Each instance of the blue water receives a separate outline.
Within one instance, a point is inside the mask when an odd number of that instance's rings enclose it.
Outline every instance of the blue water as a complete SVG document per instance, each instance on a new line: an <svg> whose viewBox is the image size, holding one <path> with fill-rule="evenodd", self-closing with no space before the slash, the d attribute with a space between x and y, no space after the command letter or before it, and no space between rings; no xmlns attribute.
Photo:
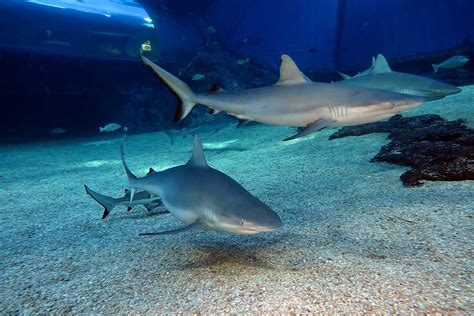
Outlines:
<svg viewBox="0 0 474 316"><path fill-rule="evenodd" d="M198 0L0 0L0 222L0 314L51 313L274 313L472 313L474 183L473 157L474 97L474 1L464 0ZM387 121L345 129L331 120L354 112L334 100L325 112L334 116L328 122L309 111L303 123L291 124L282 116L299 110L298 94L284 104L278 102L287 95L270 94L252 103L245 89L313 85L310 81L343 87L340 72L353 77L366 70L380 53L385 57L392 71L415 75L451 85L449 94L426 97L422 104ZM211 223L219 218L206 201L217 198L228 221L248 227L255 218L249 209L239 212L237 205L257 205L243 202L238 190L220 190L227 182L218 183L208 195L204 189L215 180L199 175L200 184L191 189L191 203L181 204L197 172L172 182L171 198L162 192L160 203L139 203L127 212L129 182L123 170L119 147L123 143L127 164L138 177L186 164L192 155L194 135L199 135L208 165L220 171L261 202L255 211L274 212L273 227L257 216L256 235L234 234L244 228L217 229L198 220L198 228L167 236L138 236L142 233L176 229L188 223L176 214L200 204ZM210 97L236 90L232 110L204 101L185 114L179 98L195 96L174 87L181 79L193 92ZM403 99L429 92L426 87L409 90L400 84L390 87L356 87L350 102L362 95L393 92ZM144 65L140 53L179 79L166 84ZM281 105L285 110L268 117L254 116L239 108L251 104L255 109L264 104L264 115ZM87 195L83 184L102 194L123 200L111 211L108 199ZM457 55L470 60L434 71L432 66ZM327 122L306 136L290 141L282 141L305 127ZM282 73L297 81L273 87ZM279 71L283 54L296 65ZM392 96L377 102L396 108L398 99ZM325 97L322 92L308 101L312 105ZM364 78L378 78L372 68ZM336 96L347 95L347 90L339 87ZM352 137L331 138L346 133Z"/></svg>

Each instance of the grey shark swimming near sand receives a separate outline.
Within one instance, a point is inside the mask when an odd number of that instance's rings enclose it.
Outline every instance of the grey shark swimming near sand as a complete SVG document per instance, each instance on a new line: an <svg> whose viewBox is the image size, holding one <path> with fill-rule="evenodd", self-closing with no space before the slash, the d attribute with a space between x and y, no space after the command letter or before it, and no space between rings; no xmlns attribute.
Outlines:
<svg viewBox="0 0 474 316"><path fill-rule="evenodd" d="M461 92L461 89L452 85L425 77L401 72L392 71L387 61L383 55L379 54L375 60L371 72L362 76L356 76L347 79L343 76L346 80L337 82L338 85L348 85L387 90L399 93L424 97L428 100L433 100L443 98L443 97Z"/></svg>
<svg viewBox="0 0 474 316"><path fill-rule="evenodd" d="M131 210L133 206L139 205L143 205L148 211L151 211L157 207L161 205L161 199L155 196L151 196L149 192L142 191L135 193L131 201L131 193L129 190L125 190L125 195L119 198L115 198L101 194L92 190L86 185L84 185L87 194L91 196L97 202L104 207L104 211L101 219L105 219L116 206L121 205L127 206L127 211ZM152 173L152 168L149 172ZM166 213L165 211L160 213Z"/></svg>
<svg viewBox="0 0 474 316"><path fill-rule="evenodd" d="M340 126L357 125L382 120L392 116L402 111L422 104L426 99L415 96L410 96L389 91L345 85L312 82L300 71L292 59L286 55L281 55L280 78L276 84L272 86L234 91L227 91L220 89L214 92L205 94L195 94L188 85L142 55L143 62L152 69L177 96L181 101L175 116L175 121L179 121L186 117L195 105L199 103L207 106L217 112L223 111L242 120L278 125L298 127L305 127L302 131L286 139L287 140L298 138L330 126Z"/></svg>
<svg viewBox="0 0 474 316"><path fill-rule="evenodd" d="M209 230L223 231L241 234L252 234L277 230L282 224L280 217L269 207L252 195L239 184L227 175L211 167L207 164L199 138L195 135L192 156L186 164L171 168L158 172L153 172L142 178L137 178L128 168L124 158L123 145L121 149L122 160L131 188L131 196L133 200L135 190L143 190L160 197L164 205L170 213L187 225L173 230L154 233L145 233L140 235L163 235L176 233L195 228L201 228Z"/></svg>

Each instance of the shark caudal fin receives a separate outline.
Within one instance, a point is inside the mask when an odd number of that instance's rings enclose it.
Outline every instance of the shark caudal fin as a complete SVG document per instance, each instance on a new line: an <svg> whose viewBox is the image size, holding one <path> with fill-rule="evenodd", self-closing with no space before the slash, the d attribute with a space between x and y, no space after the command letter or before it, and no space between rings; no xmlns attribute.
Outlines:
<svg viewBox="0 0 474 316"><path fill-rule="evenodd" d="M135 186L138 179L130 170L127 165L125 161L124 155L123 144L121 144L120 149L122 163L127 175L130 187L130 205L133 200L134 196L134 195L137 189Z"/></svg>
<svg viewBox="0 0 474 316"><path fill-rule="evenodd" d="M432 64L433 70L434 68L434 73L437 73L438 69L438 65L434 64Z"/></svg>
<svg viewBox="0 0 474 316"><path fill-rule="evenodd" d="M196 104L196 96L195 94L188 85L179 79L162 68L155 64L147 58L145 56L141 55L142 60L146 66L148 66L153 72L157 74L160 79L173 91L180 100L180 104L179 104L174 117L174 121L176 122L180 121L185 118Z"/></svg>
<svg viewBox="0 0 474 316"><path fill-rule="evenodd" d="M112 198L113 197L106 196L92 190L86 185L84 185L87 194L90 196L97 202L104 207L104 211L103 214L102 219L105 219L108 215L115 207L117 203L116 199Z"/></svg>

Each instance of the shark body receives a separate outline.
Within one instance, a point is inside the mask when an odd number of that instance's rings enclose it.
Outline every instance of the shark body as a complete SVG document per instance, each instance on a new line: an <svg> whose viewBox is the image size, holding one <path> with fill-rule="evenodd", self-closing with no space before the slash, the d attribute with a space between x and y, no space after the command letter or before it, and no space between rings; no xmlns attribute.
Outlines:
<svg viewBox="0 0 474 316"><path fill-rule="evenodd" d="M217 112L223 111L242 120L253 121L270 124L299 127L306 127L299 133L285 140L301 137L329 126L343 126L363 124L385 119L405 110L422 104L426 99L416 96L410 96L389 91L337 84L311 82L298 68L292 59L288 55L283 55L280 70L280 79L275 85L265 87L233 91L227 91L220 89L214 92L205 94L196 94L182 81L142 55L142 59L179 98L181 103L176 112L175 121L179 121L186 117L197 103L205 105Z"/></svg>
<svg viewBox="0 0 474 316"><path fill-rule="evenodd" d="M337 82L338 85L348 85L386 90L404 94L419 96L426 98L428 100L433 100L442 98L448 95L459 93L461 91L458 87L425 77L401 72L392 71L388 63L383 55L379 54L376 59L371 72L362 76L356 76L347 79L343 76L346 80Z"/></svg>
<svg viewBox="0 0 474 316"><path fill-rule="evenodd" d="M142 178L138 178L132 174L125 162L122 149L122 159L129 181L133 198L134 191L138 189L143 190L160 197L163 203L170 213L186 224L186 226L174 230L156 233L146 233L142 235L161 235L174 233L198 227L210 230L225 231L240 234L253 234L278 229L282 224L280 217L266 205L247 191L235 181L225 174L208 166L199 139L195 135L192 157L186 164L164 170L160 172L154 172Z"/></svg>

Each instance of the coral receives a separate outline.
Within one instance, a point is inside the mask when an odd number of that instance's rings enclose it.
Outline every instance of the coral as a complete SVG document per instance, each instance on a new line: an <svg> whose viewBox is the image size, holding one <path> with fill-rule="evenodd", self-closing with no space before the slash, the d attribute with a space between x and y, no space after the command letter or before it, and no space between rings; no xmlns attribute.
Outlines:
<svg viewBox="0 0 474 316"><path fill-rule="evenodd" d="M404 186L418 186L423 184L423 180L442 181L474 180L474 130L467 127L464 120L448 121L437 115L425 115L413 117L404 117L397 115L386 121L343 128L329 137L332 139L351 136L358 136L373 133L389 133L390 143L382 147L378 154L370 162L385 162L412 167L400 176Z"/></svg>

